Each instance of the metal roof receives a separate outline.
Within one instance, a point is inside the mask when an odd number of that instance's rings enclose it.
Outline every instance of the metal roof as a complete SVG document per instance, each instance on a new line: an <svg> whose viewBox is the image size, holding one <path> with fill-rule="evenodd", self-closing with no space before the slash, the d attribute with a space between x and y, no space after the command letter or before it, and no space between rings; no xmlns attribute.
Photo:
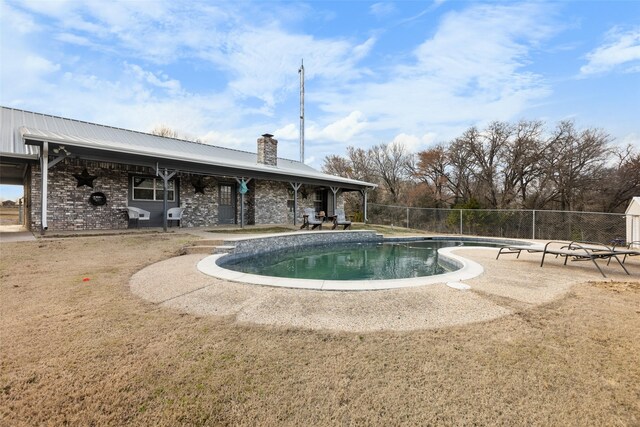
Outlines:
<svg viewBox="0 0 640 427"><path fill-rule="evenodd" d="M276 167L257 163L257 154L253 153L194 142L171 138L48 115L4 107L0 107L0 156L38 159L39 149L36 145L25 144L26 140L43 141L68 146L73 155L72 147L85 150L90 150L171 161L186 165L219 167L228 170L243 170L248 177L254 172L262 176L301 178L358 187L373 187L375 184L324 174L301 162L278 158Z"/></svg>

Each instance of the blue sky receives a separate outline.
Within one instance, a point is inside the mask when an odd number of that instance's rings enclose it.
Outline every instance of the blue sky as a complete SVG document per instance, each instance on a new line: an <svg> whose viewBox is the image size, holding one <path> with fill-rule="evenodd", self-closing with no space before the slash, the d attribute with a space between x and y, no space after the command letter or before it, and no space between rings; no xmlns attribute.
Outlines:
<svg viewBox="0 0 640 427"><path fill-rule="evenodd" d="M403 142L414 152L454 138L471 125L482 126L492 120L542 119L551 126L561 119L574 119L579 127L600 127L611 133L617 143L640 145L640 1L557 1L553 2L409 1L383 2L353 1L270 2L266 1L0 1L1 51L0 101L2 105L142 131L164 124L208 143L255 152L256 138L266 132L276 134L280 157L299 159L298 135L299 81L298 68L303 57L306 71L306 162L319 168L325 155L344 153L348 144L364 148L384 142ZM0 196L9 197L6 187Z"/></svg>

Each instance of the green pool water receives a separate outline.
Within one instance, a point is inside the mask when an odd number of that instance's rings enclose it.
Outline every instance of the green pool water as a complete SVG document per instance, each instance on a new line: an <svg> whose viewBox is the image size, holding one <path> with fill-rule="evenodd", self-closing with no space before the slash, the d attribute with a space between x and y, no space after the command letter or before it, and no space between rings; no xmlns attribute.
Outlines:
<svg viewBox="0 0 640 427"><path fill-rule="evenodd" d="M448 271L438 263L438 249L443 247L458 246L493 246L489 244L479 242L439 241L421 241L382 243L341 244L337 245L305 248L301 250L281 250L251 258L221 263L224 268L251 274L298 279L341 280L385 280L437 275Z"/></svg>

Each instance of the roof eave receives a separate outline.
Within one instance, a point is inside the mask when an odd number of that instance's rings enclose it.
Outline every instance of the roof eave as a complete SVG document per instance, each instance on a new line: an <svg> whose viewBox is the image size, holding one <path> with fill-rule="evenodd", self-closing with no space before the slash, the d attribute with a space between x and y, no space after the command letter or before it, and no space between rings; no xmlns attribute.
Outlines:
<svg viewBox="0 0 640 427"><path fill-rule="evenodd" d="M90 150L103 151L128 155L141 156L173 161L225 168L231 168L228 164L217 162L210 158L206 160L195 159L191 157L176 155L176 153L149 152L120 146L116 147L100 144L96 142L86 142L59 137L45 136L30 132L28 128L22 127L20 131L25 144L34 145L39 145L43 142L48 142L53 144L73 146ZM293 179L298 178L303 178L309 180L322 182L328 185L337 183L353 187L372 188L377 188L376 184L339 177L329 176L325 174L320 175L288 170L285 168L281 168L243 162L236 162L236 167L240 169L274 175L282 175L289 176Z"/></svg>

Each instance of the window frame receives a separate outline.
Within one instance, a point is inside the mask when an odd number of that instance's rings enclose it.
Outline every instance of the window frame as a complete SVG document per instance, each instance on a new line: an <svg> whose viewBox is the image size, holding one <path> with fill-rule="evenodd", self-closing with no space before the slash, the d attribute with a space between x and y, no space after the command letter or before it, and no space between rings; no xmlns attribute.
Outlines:
<svg viewBox="0 0 640 427"><path fill-rule="evenodd" d="M163 202L163 197L158 199L158 194L162 195L164 184L162 179L149 176L135 175L131 175L131 201L154 202ZM168 183L170 188L167 190L169 194L173 193L173 197L167 197L168 202L176 202L177 184L175 179L170 179ZM153 191L153 198L136 198L135 189ZM135 185L135 180L137 179L153 180L153 188L140 187Z"/></svg>
<svg viewBox="0 0 640 427"><path fill-rule="evenodd" d="M314 191L314 197L313 201L315 212L319 212L323 210L324 202L325 202L324 197L324 192L325 191L317 189L319 190Z"/></svg>

